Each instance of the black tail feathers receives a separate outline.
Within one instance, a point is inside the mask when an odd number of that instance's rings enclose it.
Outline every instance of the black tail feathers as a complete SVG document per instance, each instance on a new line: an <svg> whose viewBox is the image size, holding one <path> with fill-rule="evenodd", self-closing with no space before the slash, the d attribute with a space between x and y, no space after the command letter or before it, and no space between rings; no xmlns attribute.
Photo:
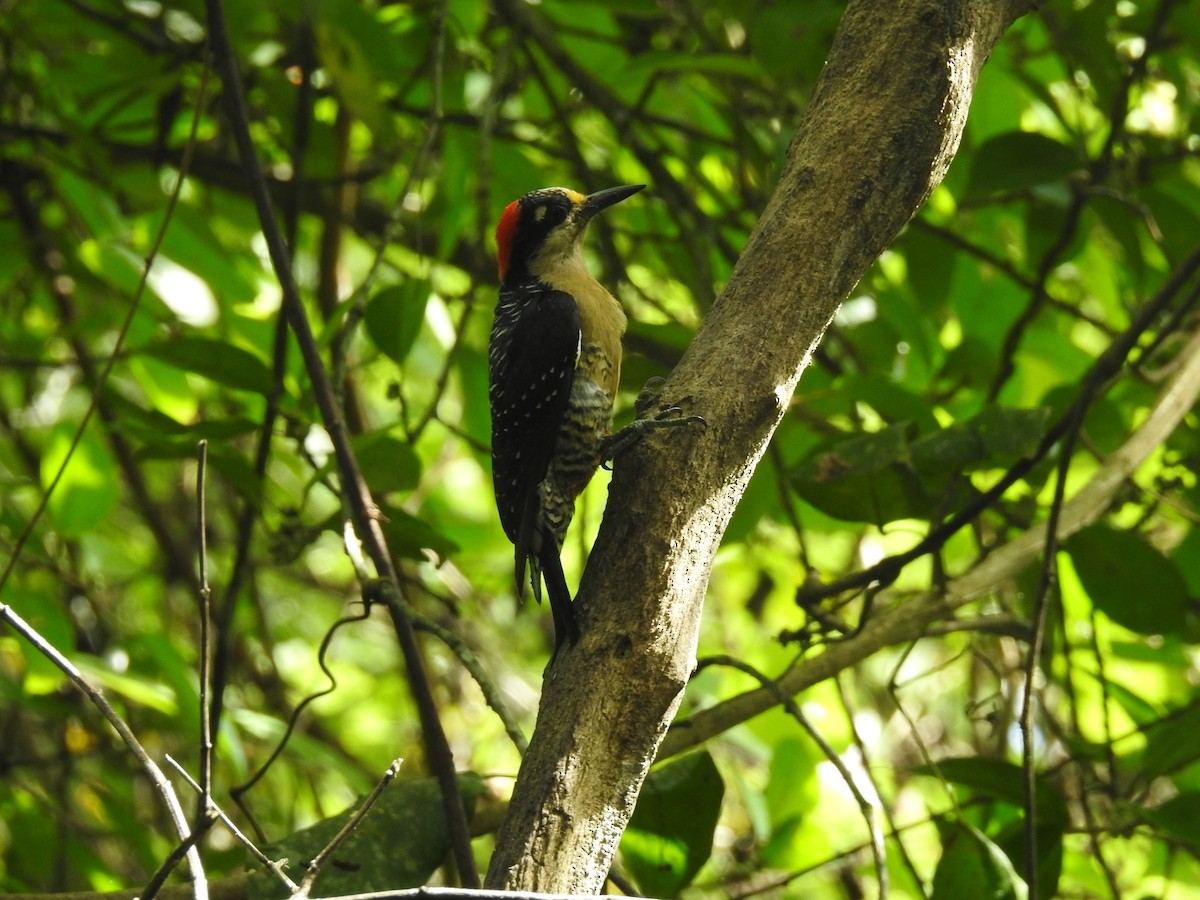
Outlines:
<svg viewBox="0 0 1200 900"><path fill-rule="evenodd" d="M566 644L573 644L579 639L579 631L571 594L566 582L557 548L553 542L543 542L539 555L539 565L534 565L533 578L538 579L538 568L546 583L555 629L555 652ZM539 595L539 591L535 587L535 595Z"/></svg>
<svg viewBox="0 0 1200 900"><path fill-rule="evenodd" d="M524 596L527 566L529 580L535 600L540 604L542 599L542 583L544 578L550 603L555 630L555 652L566 644L574 644L579 636L578 623L575 616L571 594L566 582L561 563L557 541L551 539L545 540L541 529L535 525L516 542L514 575L518 599Z"/></svg>

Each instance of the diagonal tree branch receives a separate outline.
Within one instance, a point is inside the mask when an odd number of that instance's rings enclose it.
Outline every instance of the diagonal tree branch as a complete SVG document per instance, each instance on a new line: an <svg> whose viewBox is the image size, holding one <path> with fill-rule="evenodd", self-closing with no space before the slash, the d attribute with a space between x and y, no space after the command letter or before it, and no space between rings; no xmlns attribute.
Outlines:
<svg viewBox="0 0 1200 900"><path fill-rule="evenodd" d="M601 885L644 778L693 668L703 596L721 536L834 311L879 253L891 242L944 176L959 143L978 71L1012 20L1036 6L1032 0L900 0L889 4L850 2L804 121L793 141L779 183L720 299L662 393L662 401L705 416L709 427L647 440L617 462L607 514L580 588L581 643L556 657L547 674L538 722L488 874L487 885L513 889L596 891Z"/></svg>
<svg viewBox="0 0 1200 900"><path fill-rule="evenodd" d="M971 570L949 581L941 590L927 593L879 612L854 637L828 646L823 654L800 661L776 682L790 694L802 691L863 660L881 648L906 643L925 635L930 624L945 617L1020 573L1035 562L1046 546L1047 523L1039 523L1004 545ZM1129 439L1062 508L1058 520L1057 538L1062 541L1101 518L1130 477L1176 428L1200 398L1200 331L1195 331L1178 355L1180 363L1144 422ZM659 755L666 757L682 752L778 704L770 690L754 689L704 710L687 721L677 723L662 744Z"/></svg>

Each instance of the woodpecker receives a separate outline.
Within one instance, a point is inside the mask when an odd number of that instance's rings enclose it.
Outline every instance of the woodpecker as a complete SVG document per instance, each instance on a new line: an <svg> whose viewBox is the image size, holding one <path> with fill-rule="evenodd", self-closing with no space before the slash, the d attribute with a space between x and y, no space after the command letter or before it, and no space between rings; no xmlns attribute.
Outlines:
<svg viewBox="0 0 1200 900"><path fill-rule="evenodd" d="M501 523L516 552L514 574L518 597L523 595L527 572L535 598L540 602L542 579L546 582L556 633L556 648L578 638L578 628L559 556L577 499L600 463L611 435L613 403L618 389L626 317L618 301L588 272L581 249L589 221L598 213L642 190L644 185L624 185L585 195L559 186L531 192L506 206L496 230L500 287L489 347L489 396L491 409L493 484Z"/></svg>

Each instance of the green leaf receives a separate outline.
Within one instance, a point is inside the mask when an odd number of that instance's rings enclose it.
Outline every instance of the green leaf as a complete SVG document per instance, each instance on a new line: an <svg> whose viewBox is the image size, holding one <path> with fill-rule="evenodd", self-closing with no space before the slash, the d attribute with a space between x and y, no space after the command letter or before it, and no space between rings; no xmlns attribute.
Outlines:
<svg viewBox="0 0 1200 900"><path fill-rule="evenodd" d="M182 336L144 347L141 352L179 369L199 375L217 383L233 388L268 395L272 389L273 380L269 366L258 357L246 350L226 342L198 336Z"/></svg>
<svg viewBox="0 0 1200 900"><path fill-rule="evenodd" d="M133 703L159 712L172 717L179 711L175 695L169 686L138 676L115 672L92 657L82 655L75 658L75 662L82 673L90 680L111 693L122 696Z"/></svg>
<svg viewBox="0 0 1200 900"><path fill-rule="evenodd" d="M795 475L794 484L801 497L829 515L851 521L866 521L881 524L901 518L921 517L929 514L930 502L924 487L909 464L909 439L913 430L911 423L901 423L842 442L803 465Z"/></svg>
<svg viewBox="0 0 1200 900"><path fill-rule="evenodd" d="M78 635L77 627L70 617L64 604L59 602L56 590L32 591L24 589L16 580L4 589L3 602L11 605L44 640L61 653L68 653L73 647ZM14 640L14 650L23 660L19 670L22 674L19 683L9 676L0 679L0 694L5 699L19 703L28 701L31 696L54 694L62 688L66 677L57 664L29 643ZM0 658L10 652L0 638ZM8 672L18 671L9 662Z"/></svg>
<svg viewBox="0 0 1200 900"><path fill-rule="evenodd" d="M72 454L48 503L48 510L55 529L64 535L76 537L94 529L109 516L118 498L118 477L114 461L103 444L86 431L71 454L70 447L74 432L74 425L57 428L41 460L41 479L44 486L50 485L67 455Z"/></svg>
<svg viewBox="0 0 1200 900"><path fill-rule="evenodd" d="M1146 781L1177 771L1200 759L1200 742L1195 739L1200 730L1200 705L1193 704L1178 711L1146 730L1147 741L1140 758L1140 773Z"/></svg>
<svg viewBox="0 0 1200 900"><path fill-rule="evenodd" d="M936 766L919 766L914 769L915 773L934 776L967 788L982 797L1000 801L1018 808L1024 807L1024 772L1020 766L1003 761L974 757L956 757L940 761ZM1037 816L1039 821L1064 827L1070 822L1065 800L1057 788L1038 775L1037 784Z"/></svg>
<svg viewBox="0 0 1200 900"><path fill-rule="evenodd" d="M622 858L644 892L657 897L675 896L688 885L711 854L713 837L724 793L724 784L708 751L699 751L668 762L654 769L647 778L621 843Z"/></svg>
<svg viewBox="0 0 1200 900"><path fill-rule="evenodd" d="M1022 815L995 816L999 829L990 839L1024 872L1024 773L1022 767L1000 760L964 757L943 760L937 766L919 767L918 772L937 775L950 782L965 787L971 792L973 800L990 800L1022 813ZM1054 896L1062 873L1064 832L1071 823L1064 796L1042 776L1036 776L1036 795L1035 837L1039 850L1037 868L1038 892L1040 896Z"/></svg>
<svg viewBox="0 0 1200 900"><path fill-rule="evenodd" d="M840 442L802 465L793 477L798 494L826 514L850 521L869 521L880 525L899 518L925 518L961 503L970 487L959 475L975 470L1007 466L1034 451L1044 432L1048 411L1042 408L1022 409L988 406L974 417L918 438L912 422L903 422ZM886 391L877 386L868 391L867 401L898 410L909 409L921 413L911 395L898 389ZM927 409L921 419L933 421ZM869 384L869 380L857 380L856 384Z"/></svg>
<svg viewBox="0 0 1200 900"><path fill-rule="evenodd" d="M938 432L914 441L911 448L913 464L920 472L932 474L955 470L970 471L988 468L1005 467L1035 451L1044 432L1050 410L1043 408L1009 408L989 405L969 421L952 424Z"/></svg>
<svg viewBox="0 0 1200 900"><path fill-rule="evenodd" d="M1200 817L1196 814L1200 806L1200 791L1182 792L1154 809L1138 808L1142 819L1171 840L1181 842L1189 846L1193 853L1200 853Z"/></svg>
<svg viewBox="0 0 1200 900"><path fill-rule="evenodd" d="M381 41L386 41L387 32L380 21L360 4L347 0L322 0L317 6L321 15L315 26L317 52L322 64L330 75L340 98L367 126L380 142L395 141L395 132L391 116L380 94L380 87L390 76L389 56L379 48Z"/></svg>
<svg viewBox="0 0 1200 900"><path fill-rule="evenodd" d="M928 399L908 389L887 374L848 374L839 379L839 388L857 401L867 404L888 422L910 422L915 425L916 433L927 434L938 431L940 425L933 413L933 406Z"/></svg>
<svg viewBox="0 0 1200 900"><path fill-rule="evenodd" d="M380 524L391 550L405 557L415 559L425 559L424 551L429 550L439 557L444 558L456 553L459 548L455 542L446 537L426 522L396 506L381 504L382 519ZM335 529L340 527L340 518L331 524Z"/></svg>
<svg viewBox="0 0 1200 900"><path fill-rule="evenodd" d="M623 77L643 78L650 74L693 71L736 77L751 80L760 79L762 72L756 61L750 58L723 53L718 54L673 52L650 52L639 55L622 70Z"/></svg>
<svg viewBox="0 0 1200 900"><path fill-rule="evenodd" d="M754 5L739 13L739 17L753 10L749 31L749 44L752 54L772 76L785 83L808 85L815 81L843 10L842 6L829 0L793 0L789 2Z"/></svg>
<svg viewBox="0 0 1200 900"><path fill-rule="evenodd" d="M931 900L1024 900L1028 893L1025 883L1017 874L1010 860L986 835L966 822L939 823L943 851L933 879Z"/></svg>
<svg viewBox="0 0 1200 900"><path fill-rule="evenodd" d="M352 443L359 466L366 481L374 494L379 495L395 491L407 491L415 488L420 478L421 469L419 460L411 445L397 437L388 430L354 436Z"/></svg>
<svg viewBox="0 0 1200 900"><path fill-rule="evenodd" d="M1183 629L1189 598L1186 582L1175 565L1134 532L1115 529L1102 523L1084 529L1065 543L1080 580L1096 608L1122 626L1142 634L1175 634Z"/></svg>
<svg viewBox="0 0 1200 900"><path fill-rule="evenodd" d="M974 156L966 193L967 198L982 198L994 194L1023 190L1064 179L1081 164L1074 150L1042 134L1018 131L1013 131L990 139L981 146Z"/></svg>
<svg viewBox="0 0 1200 900"><path fill-rule="evenodd" d="M364 316L364 324L367 333L378 349L399 365L403 364L417 337L423 323L430 290L428 281L413 279L400 284L387 287L379 291L368 301Z"/></svg>
<svg viewBox="0 0 1200 900"><path fill-rule="evenodd" d="M772 753L768 782L762 796L769 813L769 820L765 825L769 830L769 838L762 847L762 862L769 867L783 869L802 867L812 862L811 849L796 841L796 836L810 821L808 815L820 800L820 780L817 774L818 760L799 738L789 737L779 741Z"/></svg>
<svg viewBox="0 0 1200 900"><path fill-rule="evenodd" d="M1138 727L1145 727L1159 720L1163 714L1159 706L1145 699L1142 694L1123 685L1117 681L1110 675L1103 679L1096 675L1096 680L1107 692L1110 698L1115 701Z"/></svg>

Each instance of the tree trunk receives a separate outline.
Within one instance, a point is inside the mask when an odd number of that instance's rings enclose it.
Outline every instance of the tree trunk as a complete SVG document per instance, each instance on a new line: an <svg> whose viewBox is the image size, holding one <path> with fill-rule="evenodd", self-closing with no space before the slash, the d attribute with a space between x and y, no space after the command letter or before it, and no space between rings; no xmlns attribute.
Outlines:
<svg viewBox="0 0 1200 900"><path fill-rule="evenodd" d="M582 640L558 655L547 671L538 721L488 873L487 885L517 890L596 893L602 888L622 831L694 666L701 610L715 551L737 503L787 406L810 355L842 300L939 184L957 149L978 72L1011 21L1038 5L1036 0L851 0L804 120L793 141L778 185L727 285L662 394L662 402L705 417L707 428L670 429L652 435L617 461L606 515L579 590Z"/></svg>

